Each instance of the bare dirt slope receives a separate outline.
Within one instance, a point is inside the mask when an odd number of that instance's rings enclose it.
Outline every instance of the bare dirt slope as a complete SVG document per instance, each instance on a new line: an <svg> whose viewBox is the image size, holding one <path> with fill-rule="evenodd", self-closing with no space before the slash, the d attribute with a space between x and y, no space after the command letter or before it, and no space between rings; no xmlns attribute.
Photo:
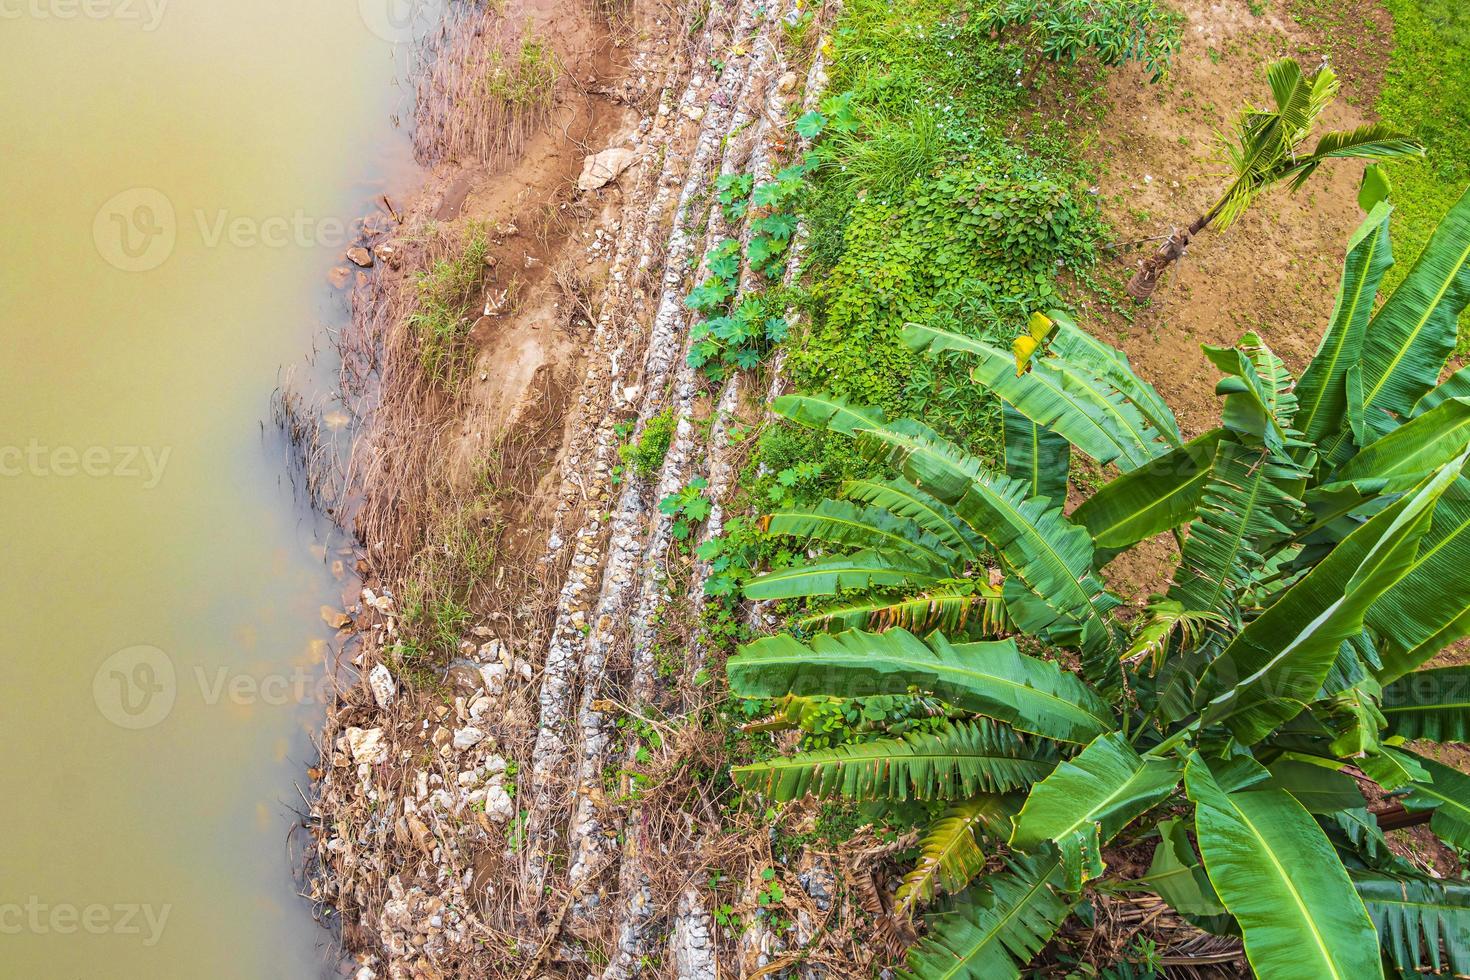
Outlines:
<svg viewBox="0 0 1470 980"><path fill-rule="evenodd" d="M1231 345L1246 331L1255 330L1298 372L1313 354L1332 308L1347 240L1363 216L1355 203L1363 163L1333 160L1296 195L1277 189L1262 197L1246 215L1222 234L1206 229L1133 323L1102 311L1088 324L1125 350L1144 377L1152 382L1175 410L1184 433L1191 437L1215 425L1219 408L1213 390L1218 373L1200 352L1200 344ZM1101 169L1097 190L1121 242L1169 233L1207 211L1226 184L1214 140L1247 101L1262 106L1270 101L1263 68L1271 60L1289 55L1314 65L1323 53L1322 43L1272 7L1260 15L1252 14L1246 0L1182 0L1174 5L1185 13L1184 43L1167 80L1154 86L1134 68L1113 72L1106 83L1111 115L1092 157ZM1326 114L1323 126L1346 129L1368 121L1359 91L1365 69L1344 80L1345 93ZM1118 256L1117 267L1128 271L1146 251Z"/></svg>

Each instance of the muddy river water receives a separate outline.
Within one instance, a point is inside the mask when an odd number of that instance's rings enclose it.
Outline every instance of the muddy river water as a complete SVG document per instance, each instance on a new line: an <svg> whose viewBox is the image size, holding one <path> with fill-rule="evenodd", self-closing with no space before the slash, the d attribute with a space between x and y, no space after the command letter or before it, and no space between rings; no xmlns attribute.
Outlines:
<svg viewBox="0 0 1470 980"><path fill-rule="evenodd" d="M400 84L406 0L0 0L0 201L0 637L0 978L292 978L336 975L332 941L297 894L292 835L323 709L317 681L334 639L321 607L340 607L351 582L332 566L342 542L301 504L268 405L284 366L332 379L328 331L344 317L344 299L327 284L358 218L379 194L411 182L406 137L392 123L407 99Z"/></svg>

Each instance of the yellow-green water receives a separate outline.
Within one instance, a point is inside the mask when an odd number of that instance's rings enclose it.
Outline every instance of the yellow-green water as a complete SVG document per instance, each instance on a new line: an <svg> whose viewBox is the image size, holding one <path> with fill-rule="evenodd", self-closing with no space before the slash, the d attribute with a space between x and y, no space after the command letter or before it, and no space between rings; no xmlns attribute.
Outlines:
<svg viewBox="0 0 1470 980"><path fill-rule="evenodd" d="M318 612L344 589L320 554L326 531L292 495L286 455L270 425L268 401L282 365L300 364L344 313L325 276L345 245L339 228L364 212L386 173L408 178L403 138L390 121L403 105L391 46L372 0L0 0L0 201L0 692L0 978L308 978L337 972L331 941L296 894L290 833L322 711L313 681L330 634ZM315 370L331 376L325 353Z"/></svg>

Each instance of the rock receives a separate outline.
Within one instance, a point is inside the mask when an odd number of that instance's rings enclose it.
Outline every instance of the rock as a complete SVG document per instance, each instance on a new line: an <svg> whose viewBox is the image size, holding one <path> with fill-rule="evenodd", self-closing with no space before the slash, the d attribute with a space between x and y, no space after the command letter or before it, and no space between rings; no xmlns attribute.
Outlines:
<svg viewBox="0 0 1470 980"><path fill-rule="evenodd" d="M335 288L341 289L347 286L351 279L352 273L348 267L342 266L331 268L328 274L328 278L331 285Z"/></svg>
<svg viewBox="0 0 1470 980"><path fill-rule="evenodd" d="M779 78L777 85L777 91L781 93L788 93L794 90L798 81L798 75L793 71L788 71Z"/></svg>
<svg viewBox="0 0 1470 980"><path fill-rule="evenodd" d="M486 733L480 729L473 726L468 726L454 731L452 745L457 750L464 751L477 745L486 738Z"/></svg>
<svg viewBox="0 0 1470 980"><path fill-rule="evenodd" d="M320 616L327 625L334 629L342 629L352 624L352 618L344 612L325 605L320 607Z"/></svg>
<svg viewBox="0 0 1470 980"><path fill-rule="evenodd" d="M387 761L389 751L381 728L364 729L356 727L348 727L344 734L347 749L350 753L354 762L361 764L377 764Z"/></svg>
<svg viewBox="0 0 1470 980"><path fill-rule="evenodd" d="M637 158L636 151L623 147L612 147L585 158L583 170L578 180L578 189L582 191L596 190L617 179Z"/></svg>
<svg viewBox="0 0 1470 980"><path fill-rule="evenodd" d="M368 679L375 701L380 709L386 710L392 706L396 699L396 684L388 668L383 664L379 663L370 671Z"/></svg>
<svg viewBox="0 0 1470 980"><path fill-rule="evenodd" d="M367 249L361 246L355 246L348 249L345 254L346 258L355 265L364 268L368 268L373 266L373 256Z"/></svg>
<svg viewBox="0 0 1470 980"><path fill-rule="evenodd" d="M508 673L508 669L505 664L498 662L481 665L479 670L485 690L492 694L500 694L504 689L504 682Z"/></svg>
<svg viewBox="0 0 1470 980"><path fill-rule="evenodd" d="M514 803L508 792L502 787L498 785L492 785L487 789L485 803L485 811L491 820L498 824L503 824L515 815Z"/></svg>
<svg viewBox="0 0 1470 980"><path fill-rule="evenodd" d="M682 105L680 110L683 115L690 120L696 122L702 119L706 111L704 107L690 104Z"/></svg>
<svg viewBox="0 0 1470 980"><path fill-rule="evenodd" d="M400 268L402 261L401 247L391 242L386 242L378 245L373 249L376 259L395 269Z"/></svg>
<svg viewBox="0 0 1470 980"><path fill-rule="evenodd" d="M484 687L484 680L482 676L480 665L466 659L457 659L450 665L445 680L457 694L472 695Z"/></svg>

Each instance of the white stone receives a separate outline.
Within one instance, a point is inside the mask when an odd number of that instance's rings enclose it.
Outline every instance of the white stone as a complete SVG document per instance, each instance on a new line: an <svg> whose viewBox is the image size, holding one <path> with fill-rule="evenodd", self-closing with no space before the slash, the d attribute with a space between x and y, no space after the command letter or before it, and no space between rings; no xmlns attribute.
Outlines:
<svg viewBox="0 0 1470 980"><path fill-rule="evenodd" d="M454 748L461 751L471 748L483 741L486 737L486 733L480 729L472 726L468 726L454 731L452 744Z"/></svg>
<svg viewBox="0 0 1470 980"><path fill-rule="evenodd" d="M396 699L397 690L395 681L387 667L380 662L370 671L368 679L375 701L380 709L386 710L392 706Z"/></svg>
<svg viewBox="0 0 1470 980"><path fill-rule="evenodd" d="M585 157L583 170L578 180L578 188L582 191L596 190L617 179L638 158L635 151L625 147L611 147L596 154Z"/></svg>
<svg viewBox="0 0 1470 980"><path fill-rule="evenodd" d="M515 812L514 802L509 794L503 787L492 785L486 790L485 807L485 812L490 819L499 824L503 824L514 816Z"/></svg>
<svg viewBox="0 0 1470 980"><path fill-rule="evenodd" d="M387 760L389 751L381 728L364 729L356 727L348 727L345 733L346 743L355 763L379 764Z"/></svg>

